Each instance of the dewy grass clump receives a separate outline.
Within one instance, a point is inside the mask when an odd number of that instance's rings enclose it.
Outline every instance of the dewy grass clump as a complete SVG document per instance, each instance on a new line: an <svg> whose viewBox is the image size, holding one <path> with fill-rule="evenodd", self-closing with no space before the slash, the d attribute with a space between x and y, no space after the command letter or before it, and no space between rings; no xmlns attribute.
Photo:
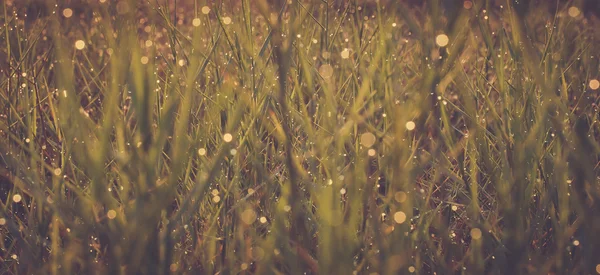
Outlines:
<svg viewBox="0 0 600 275"><path fill-rule="evenodd" d="M215 1L111 1L5 0L0 5L0 269L1 274L493 274L600 274L600 128L598 111L600 87L600 26L593 1L426 1L315 1L303 0L279 1L249 0Z"/></svg>

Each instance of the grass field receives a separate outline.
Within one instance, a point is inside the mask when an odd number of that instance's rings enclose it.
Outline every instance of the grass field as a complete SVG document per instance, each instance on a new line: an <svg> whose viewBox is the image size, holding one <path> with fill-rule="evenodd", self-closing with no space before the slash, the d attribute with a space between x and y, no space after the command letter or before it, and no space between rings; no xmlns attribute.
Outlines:
<svg viewBox="0 0 600 275"><path fill-rule="evenodd" d="M36 1L4 0L0 8L0 274L600 274L600 61L600 20L580 1L449 1L430 0L422 7L400 1L287 1L124 0Z"/></svg>

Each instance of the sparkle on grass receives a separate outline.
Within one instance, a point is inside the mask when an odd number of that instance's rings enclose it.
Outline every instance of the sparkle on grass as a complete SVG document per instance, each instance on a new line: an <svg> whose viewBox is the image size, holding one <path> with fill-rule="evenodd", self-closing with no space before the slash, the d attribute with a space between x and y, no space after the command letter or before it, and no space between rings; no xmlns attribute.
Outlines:
<svg viewBox="0 0 600 275"><path fill-rule="evenodd" d="M574 18L578 17L581 13L580 9L574 6L571 6L568 10L568 12L569 16L570 16Z"/></svg>
<svg viewBox="0 0 600 275"><path fill-rule="evenodd" d="M395 193L394 197L397 202L402 203L406 201L407 197L408 197L406 193L402 191L400 191Z"/></svg>
<svg viewBox="0 0 600 275"><path fill-rule="evenodd" d="M206 150L205 148L201 148L199 149L198 150L198 155L202 156L206 155Z"/></svg>
<svg viewBox="0 0 600 275"><path fill-rule="evenodd" d="M416 270L417 269L413 266L410 266L408 269L408 270L410 273L414 273Z"/></svg>
<svg viewBox="0 0 600 275"><path fill-rule="evenodd" d="M407 130L411 131L415 129L416 125L415 122L411 121L408 121L405 126Z"/></svg>
<svg viewBox="0 0 600 275"><path fill-rule="evenodd" d="M457 211L458 209L459 208L455 205L454 205L451 207L452 211Z"/></svg>
<svg viewBox="0 0 600 275"><path fill-rule="evenodd" d="M213 198L213 202L216 203L220 202L221 199L220 196L214 196Z"/></svg>
<svg viewBox="0 0 600 275"><path fill-rule="evenodd" d="M441 35L437 35L435 40L437 45L441 47L444 47L448 45L449 41L449 39L447 35L445 34L439 34Z"/></svg>
<svg viewBox="0 0 600 275"><path fill-rule="evenodd" d="M145 65L146 64L149 62L149 58L146 56L142 56L140 62L141 60L141 63Z"/></svg>
<svg viewBox="0 0 600 275"><path fill-rule="evenodd" d="M201 25L201 20L198 18L194 18L192 22L192 25L195 27L197 27Z"/></svg>
<svg viewBox="0 0 600 275"><path fill-rule="evenodd" d="M223 20L223 24L228 25L232 23L232 19L229 17L224 17Z"/></svg>
<svg viewBox="0 0 600 275"><path fill-rule="evenodd" d="M146 40L145 42L145 46L147 47L151 47L153 44L154 43L150 40Z"/></svg>
<svg viewBox="0 0 600 275"><path fill-rule="evenodd" d="M463 6L466 9L471 9L473 5L473 2L469 1L464 1Z"/></svg>
<svg viewBox="0 0 600 275"><path fill-rule="evenodd" d="M54 171L55 176L60 176L60 175L62 172L61 168L55 168Z"/></svg>
<svg viewBox="0 0 600 275"><path fill-rule="evenodd" d="M407 217L405 213L401 211L399 211L394 214L394 221L399 224L401 224L405 222Z"/></svg>
<svg viewBox="0 0 600 275"><path fill-rule="evenodd" d="M241 218L244 223L248 225L253 224L256 219L256 213L253 209L249 208L248 208L241 213Z"/></svg>
<svg viewBox="0 0 600 275"><path fill-rule="evenodd" d="M211 10L208 6L203 6L201 10L203 14L207 15Z"/></svg>
<svg viewBox="0 0 600 275"><path fill-rule="evenodd" d="M472 238L472 239L477 240L481 238L482 236L482 231L478 228L473 228L472 230L471 228L470 234Z"/></svg>
<svg viewBox="0 0 600 275"><path fill-rule="evenodd" d="M261 222L259 223L265 224L267 222L267 218L263 216L264 217L261 217L259 221Z"/></svg>
<svg viewBox="0 0 600 275"><path fill-rule="evenodd" d="M368 152L368 156L373 157L376 155L376 150L374 149L369 149Z"/></svg>
<svg viewBox="0 0 600 275"><path fill-rule="evenodd" d="M66 18L70 18L73 14L73 10L69 8L65 8L63 11L63 16Z"/></svg>
<svg viewBox="0 0 600 275"><path fill-rule="evenodd" d="M13 194L13 200L16 204L17 203L21 202L22 198L23 197L19 194L15 194L14 196Z"/></svg>
<svg viewBox="0 0 600 275"><path fill-rule="evenodd" d="M324 79L328 79L332 77L334 73L333 67L331 65L327 64L323 64L319 69L319 73Z"/></svg>
<svg viewBox="0 0 600 275"><path fill-rule="evenodd" d="M6 219L4 218L0 218L0 226L2 226L6 224Z"/></svg>
<svg viewBox="0 0 600 275"><path fill-rule="evenodd" d="M344 195L345 193L346 195L346 190L347 189L344 188L340 189L340 194Z"/></svg>
<svg viewBox="0 0 600 275"><path fill-rule="evenodd" d="M341 57L344 59L348 59L350 54L350 53L349 49L345 48L341 53Z"/></svg>
<svg viewBox="0 0 600 275"><path fill-rule="evenodd" d="M364 146L368 148L374 145L376 139L375 135L369 132L368 132L361 134L361 144Z"/></svg>
<svg viewBox="0 0 600 275"><path fill-rule="evenodd" d="M224 141L228 143L232 141L233 137L230 133L225 133L223 137Z"/></svg>
<svg viewBox="0 0 600 275"><path fill-rule="evenodd" d="M598 90L596 89L600 88L600 81L596 79L594 79L590 81L589 86L592 90Z"/></svg>
<svg viewBox="0 0 600 275"><path fill-rule="evenodd" d="M116 218L117 214L118 213L114 210L110 210L107 212L107 216L109 219L113 219Z"/></svg>
<svg viewBox="0 0 600 275"><path fill-rule="evenodd" d="M75 48L78 50L82 50L85 46L85 42L82 40L77 40L75 43Z"/></svg>

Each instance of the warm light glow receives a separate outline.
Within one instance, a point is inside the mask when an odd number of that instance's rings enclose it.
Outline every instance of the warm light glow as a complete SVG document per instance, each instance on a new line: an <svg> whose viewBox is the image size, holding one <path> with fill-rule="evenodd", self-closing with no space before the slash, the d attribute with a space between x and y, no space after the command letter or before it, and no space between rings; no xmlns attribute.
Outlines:
<svg viewBox="0 0 600 275"><path fill-rule="evenodd" d="M569 8L568 11L569 16L573 17L574 18L578 17L581 13L580 9L574 6L573 6Z"/></svg>
<svg viewBox="0 0 600 275"><path fill-rule="evenodd" d="M232 20L230 17L224 17L223 20L223 24L227 25L231 24Z"/></svg>
<svg viewBox="0 0 600 275"><path fill-rule="evenodd" d="M69 8L65 8L63 11L63 16L66 18L70 18L73 14L73 10Z"/></svg>
<svg viewBox="0 0 600 275"><path fill-rule="evenodd" d="M406 195L408 194L402 191L399 191L394 194L394 197L397 202L401 203L405 202L408 196Z"/></svg>
<svg viewBox="0 0 600 275"><path fill-rule="evenodd" d="M85 42L82 40L77 40L75 43L75 48L78 50L82 50L85 46Z"/></svg>
<svg viewBox="0 0 600 275"><path fill-rule="evenodd" d="M141 63L145 65L146 64L149 62L149 58L145 56L142 56L140 62L141 60Z"/></svg>
<svg viewBox="0 0 600 275"><path fill-rule="evenodd" d="M116 218L117 214L118 213L114 210L110 210L107 212L107 216L109 219L113 219Z"/></svg>
<svg viewBox="0 0 600 275"><path fill-rule="evenodd" d="M369 132L368 132L361 134L361 139L360 141L362 145L368 148L372 146L375 143L376 139L375 135Z"/></svg>
<svg viewBox="0 0 600 275"><path fill-rule="evenodd" d="M203 6L201 10L203 14L207 15L211 10L208 6Z"/></svg>
<svg viewBox="0 0 600 275"><path fill-rule="evenodd" d="M207 152L205 148L200 148L199 150L198 148L198 153L201 157L202 156L206 155L206 151Z"/></svg>
<svg viewBox="0 0 600 275"><path fill-rule="evenodd" d="M477 240L481 238L482 236L482 231L478 228L472 228L470 232L472 239Z"/></svg>
<svg viewBox="0 0 600 275"><path fill-rule="evenodd" d="M22 196L18 194L14 194L16 195L13 195L13 200L16 204L17 203L21 202L22 198Z"/></svg>
<svg viewBox="0 0 600 275"><path fill-rule="evenodd" d="M463 6L466 9L471 9L473 5L473 2L469 1L464 1Z"/></svg>
<svg viewBox="0 0 600 275"><path fill-rule="evenodd" d="M415 129L416 125L413 121L408 121L405 126L407 130L411 131Z"/></svg>
<svg viewBox="0 0 600 275"><path fill-rule="evenodd" d="M589 86L592 90L598 90L596 89L600 88L600 81L596 79L594 79L590 81Z"/></svg>
<svg viewBox="0 0 600 275"><path fill-rule="evenodd" d="M244 223L248 225L253 224L256 219L257 218L256 213L253 209L250 208L245 210L241 213L241 218Z"/></svg>
<svg viewBox="0 0 600 275"><path fill-rule="evenodd" d="M341 53L341 57L344 59L348 59L350 54L350 52L346 47Z"/></svg>
<svg viewBox="0 0 600 275"><path fill-rule="evenodd" d="M227 134L224 134L223 138L225 142L229 143L230 142L233 140L233 136L229 133L225 133Z"/></svg>
<svg viewBox="0 0 600 275"><path fill-rule="evenodd" d="M449 41L449 40L448 36L444 34L439 34L441 35L436 36L436 44L441 47L444 47L448 45Z"/></svg>
<svg viewBox="0 0 600 275"><path fill-rule="evenodd" d="M197 27L201 25L201 20L198 18L194 18L192 22L192 25L195 27Z"/></svg>
<svg viewBox="0 0 600 275"><path fill-rule="evenodd" d="M407 217L405 213L401 211L399 211L394 214L394 221L399 224L401 224L405 222Z"/></svg>
<svg viewBox="0 0 600 275"><path fill-rule="evenodd" d="M322 64L319 69L319 73L324 79L328 79L332 77L334 73L333 67L331 65L327 64Z"/></svg>

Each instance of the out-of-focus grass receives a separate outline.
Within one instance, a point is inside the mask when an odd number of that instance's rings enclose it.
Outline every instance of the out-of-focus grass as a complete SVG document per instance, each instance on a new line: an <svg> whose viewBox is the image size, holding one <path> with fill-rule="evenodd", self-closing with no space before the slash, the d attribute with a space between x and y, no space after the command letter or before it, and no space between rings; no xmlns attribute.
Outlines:
<svg viewBox="0 0 600 275"><path fill-rule="evenodd" d="M105 274L225 274L244 273L267 274L484 274L600 274L600 190L598 101L599 72L598 25L582 14L581 3L533 3L531 8L506 2L464 1L455 6L429 0L425 9L399 3L300 1L272 4L265 1L197 1L143 2L123 0L85 3L42 1L34 4L4 1L0 21L0 161L1 165L0 254L3 274Z"/></svg>

